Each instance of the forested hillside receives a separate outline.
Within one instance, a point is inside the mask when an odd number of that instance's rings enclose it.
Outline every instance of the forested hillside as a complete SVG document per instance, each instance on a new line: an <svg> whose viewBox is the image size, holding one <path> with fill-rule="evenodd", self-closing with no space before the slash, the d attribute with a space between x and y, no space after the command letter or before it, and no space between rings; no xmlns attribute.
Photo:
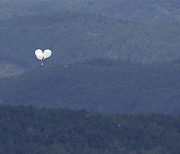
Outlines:
<svg viewBox="0 0 180 154"><path fill-rule="evenodd" d="M180 50L180 22L167 20L155 20L144 22L131 22L120 19L109 18L101 16L69 12L59 12L61 13L42 14L9 19L3 20L0 24L0 60L9 61L22 66L32 66L35 62L34 51L38 48L43 49L49 48L53 51L53 55L50 61L57 62L66 63L101 57L143 62L147 63L169 61L180 57L179 48Z"/></svg>
<svg viewBox="0 0 180 154"><path fill-rule="evenodd" d="M99 59L81 63L71 64L65 66L57 64L53 65L45 64L45 67L36 66L21 76L14 78L1 80L0 85L1 90L0 94L3 104L22 104L26 105L29 104L37 106L58 107L63 107L87 109L91 111L129 113L152 113L150 112L156 113L175 114L180 113L180 99L179 95L180 91L180 62L173 63L153 64L144 64Z"/></svg>
<svg viewBox="0 0 180 154"><path fill-rule="evenodd" d="M130 116L124 115L108 116L101 114L93 114L83 110L77 111L72 111L68 109L45 109L47 108L38 109L33 107L11 106L5 106L3 104L0 108L0 153L7 154L81 154L151 154L149 153L158 154L180 154L180 116L152 115L136 115Z"/></svg>
<svg viewBox="0 0 180 154"><path fill-rule="evenodd" d="M180 154L180 0L0 0L0 154ZM41 52L34 54L35 49L51 49L46 55ZM53 51L51 57L43 61L44 65L37 58L47 58Z"/></svg>

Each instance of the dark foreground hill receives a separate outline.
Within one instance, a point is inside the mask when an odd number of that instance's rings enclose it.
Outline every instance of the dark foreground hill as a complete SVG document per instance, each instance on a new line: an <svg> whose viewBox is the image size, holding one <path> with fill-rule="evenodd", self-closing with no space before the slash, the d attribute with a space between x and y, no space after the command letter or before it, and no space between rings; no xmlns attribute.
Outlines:
<svg viewBox="0 0 180 154"><path fill-rule="evenodd" d="M20 104L27 105L29 104L38 106L57 107L64 107L86 109L92 111L108 112L131 113L138 113L136 112L145 113L155 113L176 114L180 113L180 63L176 62L177 63L151 64L143 64L99 59L86 62L73 64L68 66L56 65L50 65L48 68L48 64L43 67L37 66L21 76L5 80L1 80L0 85L1 90L0 92L1 102L5 104Z"/></svg>
<svg viewBox="0 0 180 154"><path fill-rule="evenodd" d="M0 153L5 154L151 154L149 153L158 154L180 154L180 124L180 116L150 115L141 115L127 116L125 115L107 116L100 114L93 114L83 110L73 111L66 109L37 109L33 107L11 106L0 106Z"/></svg>

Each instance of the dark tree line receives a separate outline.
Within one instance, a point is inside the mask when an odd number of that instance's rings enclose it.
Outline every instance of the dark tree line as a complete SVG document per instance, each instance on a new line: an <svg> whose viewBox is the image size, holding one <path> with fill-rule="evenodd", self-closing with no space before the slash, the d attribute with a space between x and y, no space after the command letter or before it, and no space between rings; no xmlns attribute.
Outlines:
<svg viewBox="0 0 180 154"><path fill-rule="evenodd" d="M157 154L178 154L180 151L179 139L180 141L180 116L173 116L156 114L148 115L113 115L109 116L96 113L92 113L82 110L73 111L68 109L48 109L44 108L38 109L30 106L26 107L20 106L6 106L2 105L0 108L0 153L13 154L45 154L96 154L115 154L119 153L126 154L150 154L148 153Z"/></svg>

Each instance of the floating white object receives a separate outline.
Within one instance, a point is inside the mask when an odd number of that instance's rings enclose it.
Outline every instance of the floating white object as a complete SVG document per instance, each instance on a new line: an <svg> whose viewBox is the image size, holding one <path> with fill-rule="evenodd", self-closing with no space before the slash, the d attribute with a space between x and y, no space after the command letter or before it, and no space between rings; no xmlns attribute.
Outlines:
<svg viewBox="0 0 180 154"><path fill-rule="evenodd" d="M52 55L52 51L48 49L47 48L44 52L44 59L48 58Z"/></svg>
<svg viewBox="0 0 180 154"><path fill-rule="evenodd" d="M37 49L35 52L35 54L37 58L37 59L42 60L43 60L50 57L52 55L52 51L48 49L44 50L44 53L41 49Z"/></svg>
<svg viewBox="0 0 180 154"><path fill-rule="evenodd" d="M35 51L35 54L37 58L37 59L42 60L43 60L44 57L43 52L42 50L38 49Z"/></svg>

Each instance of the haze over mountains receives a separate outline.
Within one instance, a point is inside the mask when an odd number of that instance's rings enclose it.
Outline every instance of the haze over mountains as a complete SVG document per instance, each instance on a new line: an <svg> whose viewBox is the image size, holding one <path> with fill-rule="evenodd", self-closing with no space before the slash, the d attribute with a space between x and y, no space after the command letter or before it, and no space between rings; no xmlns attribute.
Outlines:
<svg viewBox="0 0 180 154"><path fill-rule="evenodd" d="M0 153L7 154L99 154L180 154L180 149L180 61L180 0L174 0L0 0L0 7ZM43 50L52 49L52 56L44 61L44 65L35 57L34 51L39 48Z"/></svg>
<svg viewBox="0 0 180 154"><path fill-rule="evenodd" d="M13 79L9 79L4 83L1 84L3 90L0 92L0 96L4 103L21 104L29 104L52 107L64 106L74 108L83 108L94 111L128 113L144 112L179 113L179 64L178 60L180 56L180 36L179 3L177 0L171 1L146 1L140 0L135 2L127 1L77 1L56 1L1 1L2 10L1 8L0 38L1 43L0 50L0 60L18 65L24 69L34 67L40 71L30 70L25 74ZM45 68L36 68L39 63L34 56L34 50L38 48L43 49L50 48L53 52L53 56L47 60ZM76 62L98 57L106 58L111 60L106 60L99 66L96 61L90 65L88 61L77 65ZM64 68L62 64L75 63L69 68ZM168 63L176 59L178 63ZM38 96L44 94L43 98ZM115 59L120 59L119 63ZM34 88L38 91L34 93Z"/></svg>
<svg viewBox="0 0 180 154"><path fill-rule="evenodd" d="M38 48L46 49L47 48L51 48L55 54L53 62L59 61L63 63L79 61L86 59L101 57L151 63L152 62L156 62L171 61L180 57L179 48L180 50L180 39L179 0L170 1L158 0L159 1L145 0L140 0L135 2L122 0L120 1L110 1L106 0L100 1L82 1L78 0L72 1L71 0L65 1L66 0L57 1L53 0L41 1L25 0L27 1L1 1L1 8L0 39L1 43L0 50L0 59L12 62L24 66L30 66L35 63L35 59L33 58L34 50Z"/></svg>
<svg viewBox="0 0 180 154"><path fill-rule="evenodd" d="M180 20L180 4L178 0L138 0L134 1L128 0L110 0L112 1L106 0L97 0L99 1L93 0L13 0L15 1L7 0L2 0L0 3L1 8L1 12L0 16L1 18L5 18L15 16L21 16L31 14L46 13L50 13L56 11L72 11L84 13L89 13L98 14L109 17L115 17L122 18L130 20L135 20L158 19L163 18Z"/></svg>

